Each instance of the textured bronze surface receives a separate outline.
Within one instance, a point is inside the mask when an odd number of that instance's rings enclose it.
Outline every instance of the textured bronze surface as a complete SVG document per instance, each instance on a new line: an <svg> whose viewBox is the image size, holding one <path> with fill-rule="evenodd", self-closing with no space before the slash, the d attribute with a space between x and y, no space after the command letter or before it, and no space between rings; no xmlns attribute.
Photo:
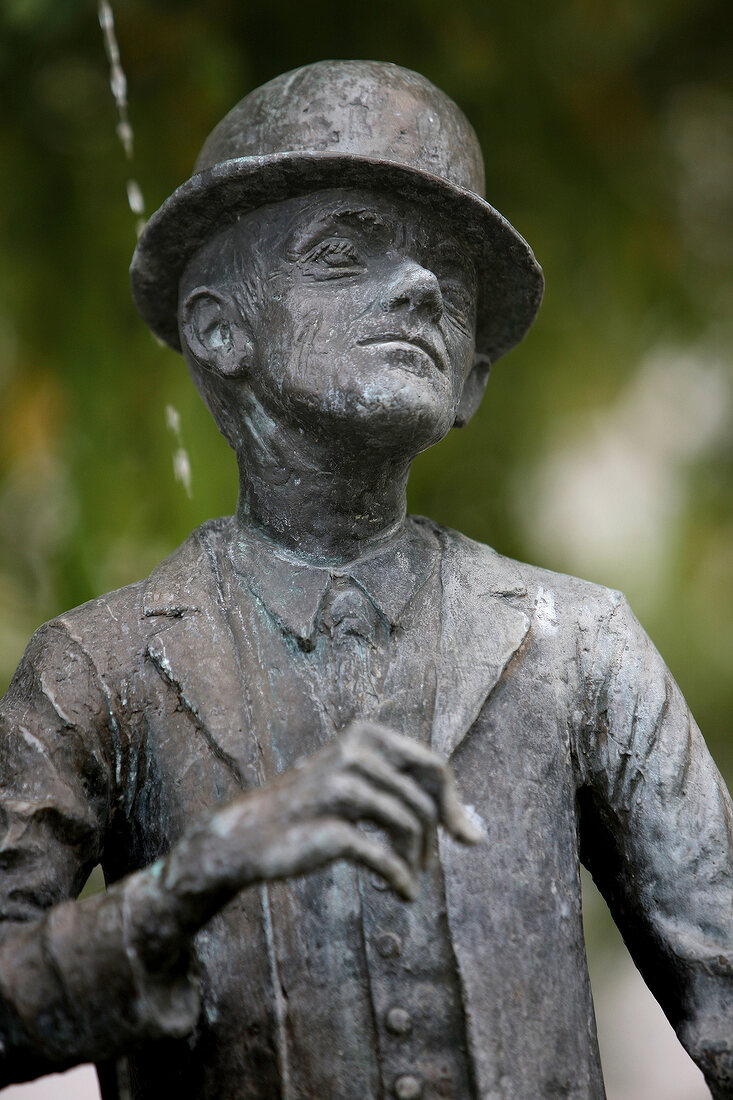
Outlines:
<svg viewBox="0 0 733 1100"><path fill-rule="evenodd" d="M522 339L538 308L543 278L526 243L483 198L483 167L475 135L456 105L420 76L381 62L322 62L279 78L247 96L210 135L194 175L166 201L142 235L131 267L135 299L148 324L183 355L195 383L238 459L240 489L236 515L203 524L146 579L65 613L35 632L0 708L0 1084L26 1079L89 1059L98 1062L104 1100L385 1100L524 1100L604 1097L583 938L580 863L590 868L643 975L718 1098L733 1097L733 807L680 691L619 592L513 561L425 518L406 516L406 484L412 459L472 416L483 397L491 361ZM74 901L98 861L106 872L107 893Z"/></svg>

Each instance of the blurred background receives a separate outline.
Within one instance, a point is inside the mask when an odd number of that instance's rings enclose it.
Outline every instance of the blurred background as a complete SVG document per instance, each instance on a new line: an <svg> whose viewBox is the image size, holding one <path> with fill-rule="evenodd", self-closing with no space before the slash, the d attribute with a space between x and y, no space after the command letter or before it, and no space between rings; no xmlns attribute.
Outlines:
<svg viewBox="0 0 733 1100"><path fill-rule="evenodd" d="M119 121L95 0L0 0L0 690L4 690L33 628L62 610L143 576L200 522L235 507L235 464L174 353L157 345L133 310L126 273L143 201L149 214L190 173L199 146L219 118L251 88L287 69L328 56L392 60L422 72L456 99L478 131L487 163L487 196L530 242L546 272L547 294L538 321L524 343L496 366L484 405L473 423L418 460L411 480L410 506L511 555L623 589L681 685L730 785L733 773L733 6L726 0L370 0L369 4L286 0L113 0L126 85L135 156L127 157L116 130ZM638 978L592 885L587 884L585 909L601 1041L610 1100L697 1100L709 1094ZM91 1069L3 1093L3 1099L96 1095ZM117 69L114 89L122 102L124 89Z"/></svg>

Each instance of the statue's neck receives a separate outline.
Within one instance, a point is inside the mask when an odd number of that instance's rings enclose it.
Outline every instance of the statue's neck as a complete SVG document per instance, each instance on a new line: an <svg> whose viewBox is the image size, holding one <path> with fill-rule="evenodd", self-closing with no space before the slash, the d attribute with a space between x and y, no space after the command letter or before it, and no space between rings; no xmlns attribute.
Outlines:
<svg viewBox="0 0 733 1100"><path fill-rule="evenodd" d="M389 541L403 526L406 514L406 488L411 459L370 453L357 455L349 448L328 447L296 430L289 430L278 424L276 432L248 432L237 450L240 483L237 517L242 525L254 528L287 551L314 561L348 562Z"/></svg>

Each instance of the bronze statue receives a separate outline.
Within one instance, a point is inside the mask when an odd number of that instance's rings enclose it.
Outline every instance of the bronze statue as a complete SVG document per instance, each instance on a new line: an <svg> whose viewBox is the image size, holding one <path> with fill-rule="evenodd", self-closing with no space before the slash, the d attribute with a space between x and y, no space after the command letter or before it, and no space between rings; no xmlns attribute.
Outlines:
<svg viewBox="0 0 733 1100"><path fill-rule="evenodd" d="M153 331L182 353L200 393L238 457L240 489L236 515L206 523L144 580L60 616L34 634L2 705L2 918L0 990L3 1084L94 1059L105 1097L280 1100L521 1100L604 1097L580 916L580 862L590 867L640 969L717 1098L733 1096L733 816L730 798L671 676L619 593L513 561L405 509L405 486L412 459L477 410L492 362L523 338L539 307L543 277L526 242L483 198L483 166L475 133L456 106L424 78L388 63L332 61L300 68L252 92L213 130L193 174L151 218L131 266L134 300ZM94 864L102 862L109 890L79 903L73 900Z"/></svg>

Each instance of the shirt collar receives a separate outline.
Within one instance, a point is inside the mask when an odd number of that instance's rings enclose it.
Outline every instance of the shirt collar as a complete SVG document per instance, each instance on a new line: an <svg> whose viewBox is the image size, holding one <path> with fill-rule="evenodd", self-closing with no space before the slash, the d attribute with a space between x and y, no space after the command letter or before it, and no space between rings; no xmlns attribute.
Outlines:
<svg viewBox="0 0 733 1100"><path fill-rule="evenodd" d="M409 603L436 570L438 555L437 541L429 530L409 519L404 527L386 546L342 566L316 565L299 560L248 530L239 530L234 542L233 561L235 568L250 589L287 631L304 641L311 641L317 628L320 611L329 588L335 578L349 578L367 597L392 628L396 626Z"/></svg>

